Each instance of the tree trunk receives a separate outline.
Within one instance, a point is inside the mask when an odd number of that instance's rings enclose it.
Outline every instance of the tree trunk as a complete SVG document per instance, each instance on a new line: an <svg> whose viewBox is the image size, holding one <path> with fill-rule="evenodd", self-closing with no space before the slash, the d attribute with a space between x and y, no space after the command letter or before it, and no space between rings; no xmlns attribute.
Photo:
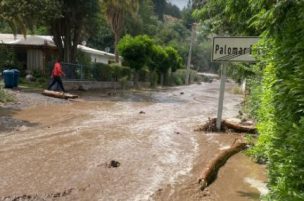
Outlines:
<svg viewBox="0 0 304 201"><path fill-rule="evenodd" d="M74 29L73 32L73 36L71 54L71 61L72 63L76 63L77 55L77 50L78 50L77 48L80 41L80 37L81 31L83 24L82 20L80 21L79 21L77 25Z"/></svg>
<svg viewBox="0 0 304 201"><path fill-rule="evenodd" d="M58 55L61 60L64 58L64 55L63 42L61 38L62 31L61 20L62 19L59 19L55 20L52 24L51 28L51 32L53 36L53 39L58 49L59 53L59 55Z"/></svg>
<svg viewBox="0 0 304 201"><path fill-rule="evenodd" d="M154 88L155 87L157 86L158 82L158 76L157 72L153 71L150 73L150 86Z"/></svg>
<svg viewBox="0 0 304 201"><path fill-rule="evenodd" d="M168 71L167 76L167 84L170 86L172 86L172 70L171 67Z"/></svg>
<svg viewBox="0 0 304 201"><path fill-rule="evenodd" d="M201 190L203 190L211 184L216 178L219 170L226 162L230 157L239 152L247 148L247 144L242 142L238 142L236 143L235 143L229 148L220 152L207 166L203 171L200 176L199 181L200 186L201 184Z"/></svg>
<svg viewBox="0 0 304 201"><path fill-rule="evenodd" d="M247 122L249 121L242 122L242 120L237 118L227 118L229 119L225 119L222 123L225 127L232 130L236 132L246 133L250 133L254 134L258 132L257 131L256 126L252 123L254 122Z"/></svg>
<svg viewBox="0 0 304 201"><path fill-rule="evenodd" d="M160 85L163 86L164 84L164 73L161 73L160 76Z"/></svg>
<svg viewBox="0 0 304 201"><path fill-rule="evenodd" d="M115 62L118 63L119 63L119 59L118 46L117 48L120 37L118 33L113 34L115 35L115 48L114 46L115 50L114 49L115 53L114 51L115 55Z"/></svg>
<svg viewBox="0 0 304 201"><path fill-rule="evenodd" d="M71 59L70 55L71 49L71 39L70 26L70 22L67 20L65 20L64 35L64 61L67 63L71 63Z"/></svg>
<svg viewBox="0 0 304 201"><path fill-rule="evenodd" d="M241 119L235 118L229 118L221 121L221 131L230 131L240 133L247 133L256 134L257 132L256 126L255 126L254 122L248 120L246 121L242 121ZM195 130L196 131L217 132L218 131L216 127L216 118L209 118L207 122L203 125Z"/></svg>
<svg viewBox="0 0 304 201"><path fill-rule="evenodd" d="M139 87L139 83L138 82L139 78L139 74L138 70L135 70L134 73L134 87L137 88Z"/></svg>
<svg viewBox="0 0 304 201"><path fill-rule="evenodd" d="M169 75L168 71L164 73L164 85L168 86L169 84Z"/></svg>

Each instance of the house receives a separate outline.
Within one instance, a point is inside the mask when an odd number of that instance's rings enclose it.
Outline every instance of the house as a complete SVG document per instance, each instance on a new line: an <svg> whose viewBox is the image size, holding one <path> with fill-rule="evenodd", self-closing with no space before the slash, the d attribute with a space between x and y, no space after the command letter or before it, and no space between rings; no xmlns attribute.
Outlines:
<svg viewBox="0 0 304 201"><path fill-rule="evenodd" d="M16 54L17 59L24 69L29 71L38 70L45 73L48 62L54 61L55 57L57 53L57 48L53 40L53 36L37 35L27 35L25 39L23 35L3 34L0 33L0 45L5 46L8 48L13 48ZM93 63L100 63L107 64L112 63L115 59L115 55L110 53L98 50L82 45L78 45L78 50L88 55Z"/></svg>
<svg viewBox="0 0 304 201"><path fill-rule="evenodd" d="M80 45L78 45L78 50L85 53L91 57L92 64L93 63L98 63L109 64L114 62L115 60L115 55L111 53L106 52L94 49L86 46ZM122 59L120 56L120 64Z"/></svg>

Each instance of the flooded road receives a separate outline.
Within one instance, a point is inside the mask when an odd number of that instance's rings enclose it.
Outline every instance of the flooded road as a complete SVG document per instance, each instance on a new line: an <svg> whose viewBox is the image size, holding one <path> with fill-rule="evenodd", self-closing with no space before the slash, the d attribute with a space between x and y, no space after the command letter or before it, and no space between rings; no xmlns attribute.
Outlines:
<svg viewBox="0 0 304 201"><path fill-rule="evenodd" d="M258 200L259 192L256 183L265 180L263 168L256 165L243 155L239 154L228 163L219 176L219 182L215 182L210 188L207 195L199 191L196 180L200 171L208 161L222 148L232 143L235 137L230 135L223 135L205 134L194 132L194 128L206 121L208 117L216 117L219 82L213 82L167 89L156 91L143 91L127 92L123 96L109 97L96 93L84 93L81 100L66 104L43 104L13 112L10 117L20 122L28 122L27 126L18 125L23 129L0 133L0 200L12 200L19 196L26 200L83 200L102 201L181 200L222 200L229 201ZM241 96L229 93L225 93L224 117L236 116L240 106ZM115 169L108 164L113 160L118 161L121 165ZM233 83L227 83L227 91L232 87Z"/></svg>

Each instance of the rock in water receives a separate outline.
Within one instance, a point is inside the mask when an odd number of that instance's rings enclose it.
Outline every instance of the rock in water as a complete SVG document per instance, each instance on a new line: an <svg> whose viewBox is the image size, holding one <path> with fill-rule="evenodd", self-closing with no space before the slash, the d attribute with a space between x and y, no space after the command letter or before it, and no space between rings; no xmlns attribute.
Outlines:
<svg viewBox="0 0 304 201"><path fill-rule="evenodd" d="M110 162L110 167L112 167L116 168L120 166L120 162L113 160Z"/></svg>

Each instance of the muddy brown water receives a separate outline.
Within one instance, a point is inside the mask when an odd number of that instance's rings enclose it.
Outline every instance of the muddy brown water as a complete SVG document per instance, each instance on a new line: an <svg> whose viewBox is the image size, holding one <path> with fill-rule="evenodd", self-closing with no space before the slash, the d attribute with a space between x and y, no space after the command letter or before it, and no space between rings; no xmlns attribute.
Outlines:
<svg viewBox="0 0 304 201"><path fill-rule="evenodd" d="M242 154L238 154L230 160L220 172L217 180L204 192L199 191L197 180L199 173L210 159L222 149L231 144L237 136L233 135L205 134L194 132L194 128L216 114L219 82L214 82L155 91L151 90L143 91L127 92L122 96L108 97L97 92L89 92L81 94L82 99L66 104L42 104L17 110L11 113L9 117L19 122L28 122L22 128L9 131L5 130L0 131L0 200L81 200L104 201L168 200L185 201L197 200L240 201L259 200L260 193L264 190L262 181L265 182L264 168L255 164ZM239 109L242 97L231 93L225 93L224 117L235 116ZM117 168L109 166L113 159L121 164ZM227 83L227 91L235 85ZM3 111L0 116L6 116Z"/></svg>

